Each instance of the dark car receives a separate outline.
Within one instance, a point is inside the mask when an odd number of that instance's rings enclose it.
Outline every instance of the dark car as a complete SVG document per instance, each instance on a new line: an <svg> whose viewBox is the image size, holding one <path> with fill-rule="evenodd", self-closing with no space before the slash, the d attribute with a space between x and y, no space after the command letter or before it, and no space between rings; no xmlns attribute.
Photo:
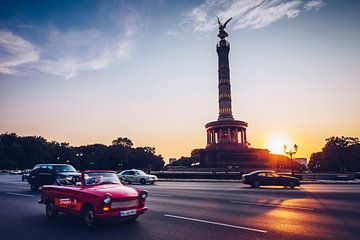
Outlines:
<svg viewBox="0 0 360 240"><path fill-rule="evenodd" d="M31 170L27 169L25 170L23 170L22 173L22 181L26 181L25 180L27 181L29 177Z"/></svg>
<svg viewBox="0 0 360 240"><path fill-rule="evenodd" d="M38 190L38 188L44 185L47 185L56 184L61 181L65 179L69 179L70 180L75 176L80 176L80 175L73 166L66 164L37 164L31 171L28 178L28 181L33 191Z"/></svg>
<svg viewBox="0 0 360 240"><path fill-rule="evenodd" d="M288 176L279 175L274 172L276 171L268 170L262 170L260 171L256 171L246 174L243 175L243 183L251 185L253 187L257 188L261 186L283 186L293 188L300 185L300 181L297 178Z"/></svg>

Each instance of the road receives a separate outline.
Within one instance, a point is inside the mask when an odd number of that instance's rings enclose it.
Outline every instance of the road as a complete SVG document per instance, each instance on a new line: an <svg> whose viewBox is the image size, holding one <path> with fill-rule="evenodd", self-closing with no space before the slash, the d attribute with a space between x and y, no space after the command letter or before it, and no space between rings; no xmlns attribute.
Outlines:
<svg viewBox="0 0 360 240"><path fill-rule="evenodd" d="M360 239L360 184L307 184L293 190L277 187L270 187L254 189L240 183L216 182L160 182L154 185L132 185L149 191L148 204L149 210L134 223L120 223L108 222L99 226L94 230L85 229L77 217L66 215L61 215L54 221L49 221L45 215L45 209L43 205L38 204L39 192L31 192L26 182L22 182L20 176L0 174L0 239L49 239L53 240L76 239L144 239L148 240L157 239L175 240L180 239L273 239Z"/></svg>

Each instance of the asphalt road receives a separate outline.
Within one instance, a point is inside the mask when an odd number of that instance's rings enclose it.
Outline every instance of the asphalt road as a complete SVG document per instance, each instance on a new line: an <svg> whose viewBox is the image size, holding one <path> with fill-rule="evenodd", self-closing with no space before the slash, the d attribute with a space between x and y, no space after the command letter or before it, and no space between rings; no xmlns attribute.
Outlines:
<svg viewBox="0 0 360 240"><path fill-rule="evenodd" d="M207 182L160 182L154 185L132 185L149 191L148 204L149 210L134 223L127 223L107 222L99 226L94 230L85 229L77 217L66 215L60 215L55 221L49 221L45 215L45 207L37 202L39 198L39 192L31 192L27 183L21 181L21 176L8 175L0 174L0 239L49 239L53 240L60 239L113 239L164 239L168 240L183 239L277 239L360 239L360 184L324 184L308 184L294 190L270 187L257 189L253 189L239 183Z"/></svg>

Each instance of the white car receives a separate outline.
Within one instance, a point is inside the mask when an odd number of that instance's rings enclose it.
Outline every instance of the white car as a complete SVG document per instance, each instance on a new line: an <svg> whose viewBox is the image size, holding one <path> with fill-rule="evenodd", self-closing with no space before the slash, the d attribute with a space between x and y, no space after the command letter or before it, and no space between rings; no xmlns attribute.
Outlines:
<svg viewBox="0 0 360 240"><path fill-rule="evenodd" d="M146 183L153 184L158 180L157 177L158 176L147 174L140 170L134 169L130 169L132 170L125 170L117 174L119 178L122 182L126 182L130 184L133 183L148 184Z"/></svg>

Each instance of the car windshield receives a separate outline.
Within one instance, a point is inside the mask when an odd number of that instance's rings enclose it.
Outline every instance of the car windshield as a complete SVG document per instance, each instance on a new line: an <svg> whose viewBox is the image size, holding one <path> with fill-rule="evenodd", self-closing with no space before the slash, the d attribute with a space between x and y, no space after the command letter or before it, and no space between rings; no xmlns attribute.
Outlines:
<svg viewBox="0 0 360 240"><path fill-rule="evenodd" d="M85 185L91 186L89 185L111 184L120 184L120 181L117 175L113 173L105 172L91 172L93 173L89 173L85 174Z"/></svg>
<svg viewBox="0 0 360 240"><path fill-rule="evenodd" d="M69 165L61 165L59 166L54 166L54 170L56 173L61 172L76 172L76 169L73 167Z"/></svg>

